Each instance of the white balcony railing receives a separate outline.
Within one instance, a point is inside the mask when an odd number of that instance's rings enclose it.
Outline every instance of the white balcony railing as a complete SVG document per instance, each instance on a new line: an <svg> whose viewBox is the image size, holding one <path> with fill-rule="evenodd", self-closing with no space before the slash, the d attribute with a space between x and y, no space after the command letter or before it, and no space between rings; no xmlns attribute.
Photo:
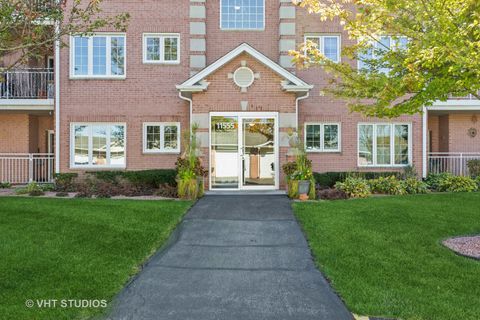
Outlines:
<svg viewBox="0 0 480 320"><path fill-rule="evenodd" d="M54 154L20 154L14 153L10 154L0 153L0 182L9 182L13 184L24 184L32 182L44 183L53 182L54 166Z"/></svg>
<svg viewBox="0 0 480 320"><path fill-rule="evenodd" d="M53 71L50 69L12 69L14 70L0 71L0 99L53 99L54 95L54 90Z"/></svg>
<svg viewBox="0 0 480 320"><path fill-rule="evenodd" d="M438 173L449 172L456 175L469 175L468 165L468 161L473 160L480 159L480 153L451 153L439 152L437 153L429 153L428 158L428 172L438 174Z"/></svg>

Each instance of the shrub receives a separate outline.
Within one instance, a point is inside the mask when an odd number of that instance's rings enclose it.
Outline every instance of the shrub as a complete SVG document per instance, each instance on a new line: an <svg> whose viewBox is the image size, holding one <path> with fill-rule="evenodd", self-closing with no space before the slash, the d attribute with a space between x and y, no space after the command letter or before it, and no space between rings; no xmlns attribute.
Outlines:
<svg viewBox="0 0 480 320"><path fill-rule="evenodd" d="M164 184L169 184L175 187L176 183L175 179L177 172L173 169L151 169L153 170L130 171L107 171L89 172L89 174L97 178L97 179L115 184L121 179L125 179L134 184L142 187L155 189Z"/></svg>
<svg viewBox="0 0 480 320"><path fill-rule="evenodd" d="M8 182L0 182L0 189L4 189L11 188L11 184Z"/></svg>
<svg viewBox="0 0 480 320"><path fill-rule="evenodd" d="M42 191L46 192L55 191L56 186L54 185L56 184L50 183L44 183L46 184L41 184L40 187L42 190Z"/></svg>
<svg viewBox="0 0 480 320"><path fill-rule="evenodd" d="M428 185L424 182L415 178L411 177L413 178L408 178L401 182L406 193L411 194L423 194L428 193Z"/></svg>
<svg viewBox="0 0 480 320"><path fill-rule="evenodd" d="M334 187L337 182L343 182L346 178L351 177L363 178L368 180L372 179L376 179L380 177L385 177L394 176L398 178L402 178L402 172L331 172L319 173L315 172L313 175L317 184L321 186L330 188Z"/></svg>
<svg viewBox="0 0 480 320"><path fill-rule="evenodd" d="M418 177L418 173L414 165L409 165L403 168L402 178L406 180L407 179L412 178L416 178Z"/></svg>
<svg viewBox="0 0 480 320"><path fill-rule="evenodd" d="M377 179L368 180L368 183L372 192L377 193L383 194L398 195L406 194L403 184L394 176L388 177L381 177Z"/></svg>
<svg viewBox="0 0 480 320"><path fill-rule="evenodd" d="M177 188L168 184L165 184L161 186L160 187L156 192L155 190L155 195L162 197L171 198L176 198L178 197Z"/></svg>
<svg viewBox="0 0 480 320"><path fill-rule="evenodd" d="M294 173L297 169L297 163L292 161L285 163L282 167L282 169L285 175L288 177L294 174Z"/></svg>
<svg viewBox="0 0 480 320"><path fill-rule="evenodd" d="M61 192L68 192L75 191L74 181L75 179L78 175L77 173L58 173L54 175L55 179L55 190Z"/></svg>
<svg viewBox="0 0 480 320"><path fill-rule="evenodd" d="M478 189L480 189L480 176L477 176L475 179L476 184L477 182Z"/></svg>
<svg viewBox="0 0 480 320"><path fill-rule="evenodd" d="M441 183L442 184L445 179L452 176L452 174L447 172L443 173L441 173L437 174L429 173L425 181L430 189L436 191L442 191L438 189Z"/></svg>
<svg viewBox="0 0 480 320"><path fill-rule="evenodd" d="M44 191L43 191L41 186L39 186L36 182L32 182L28 184L26 188L27 193L31 196L39 196L44 195Z"/></svg>
<svg viewBox="0 0 480 320"><path fill-rule="evenodd" d="M328 189L317 190L317 196L319 199L326 200L336 200L347 199L348 195L343 191L338 189L334 189L328 188Z"/></svg>
<svg viewBox="0 0 480 320"><path fill-rule="evenodd" d="M345 192L349 197L354 198L368 198L371 194L371 190L367 181L364 178L347 177L344 182L337 182L335 186L338 190Z"/></svg>
<svg viewBox="0 0 480 320"><path fill-rule="evenodd" d="M480 177L480 159L476 159L472 160L469 160L467 163L470 175L475 178L478 177Z"/></svg>
<svg viewBox="0 0 480 320"><path fill-rule="evenodd" d="M461 176L457 176L450 175L446 179L442 180L439 186L439 191L454 192L472 192L478 190L478 186L476 182L471 177Z"/></svg>

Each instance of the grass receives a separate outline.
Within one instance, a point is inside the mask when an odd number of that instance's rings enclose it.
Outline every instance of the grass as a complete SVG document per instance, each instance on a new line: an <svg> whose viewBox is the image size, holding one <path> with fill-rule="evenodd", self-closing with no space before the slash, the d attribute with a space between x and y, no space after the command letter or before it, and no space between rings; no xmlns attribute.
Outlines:
<svg viewBox="0 0 480 320"><path fill-rule="evenodd" d="M454 236L480 233L480 193L463 194L441 194L389 197L378 197L360 200L328 201L313 203L294 203L294 211L306 234L318 267L327 277L352 312L363 315L408 319L456 319L469 320L478 319L480 312L480 261L459 256L440 244L443 239Z"/></svg>
<svg viewBox="0 0 480 320"><path fill-rule="evenodd" d="M26 308L25 303L26 299L104 299L111 301L112 297L121 290L131 276L139 271L139 266L168 239L171 232L180 221L183 215L190 206L192 202L180 201L93 200L81 199L47 199L15 198L0 198L0 319L84 319L106 311L102 308Z"/></svg>

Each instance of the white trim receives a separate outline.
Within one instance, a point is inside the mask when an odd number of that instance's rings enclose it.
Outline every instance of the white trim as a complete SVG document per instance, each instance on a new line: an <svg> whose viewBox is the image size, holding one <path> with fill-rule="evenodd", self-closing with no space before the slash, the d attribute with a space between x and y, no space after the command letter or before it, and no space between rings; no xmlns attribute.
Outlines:
<svg viewBox="0 0 480 320"><path fill-rule="evenodd" d="M220 0L219 7L220 8L219 25L220 30L225 31L264 31L266 27L266 7L265 0L263 0L263 28L226 28L222 27L222 1L224 0Z"/></svg>
<svg viewBox="0 0 480 320"><path fill-rule="evenodd" d="M341 139L342 141L342 137L341 122L304 122L304 145L306 153L337 153L341 152L342 148ZM324 127L327 125L336 125L338 129L338 149L329 149L325 150L324 144L325 142ZM312 125L316 125L320 126L320 149L313 149L307 150L307 127Z"/></svg>
<svg viewBox="0 0 480 320"><path fill-rule="evenodd" d="M337 38L337 50L338 58L336 61L332 60L333 62L340 63L342 59L341 58L341 43L342 39L340 34L332 33L333 34L323 33L306 33L304 36L304 43L306 43L309 37L310 38L318 38L319 40L319 45L318 49L325 57L325 51L324 42L325 38ZM304 54L306 57L307 53L305 49Z"/></svg>
<svg viewBox="0 0 480 320"><path fill-rule="evenodd" d="M253 190L279 190L280 169L279 166L280 162L279 155L279 144L280 140L279 131L279 112L209 112L209 141L208 145L209 161L208 175L209 183L209 190L218 191L230 191ZM241 121L246 118L273 118L275 122L274 125L275 137L274 141L275 159L274 167L275 167L275 186L260 186L254 187L250 186L246 187L242 185L243 170L242 161L240 148L242 147L242 134ZM238 142L238 165L239 169L238 184L238 188L212 188L211 171L211 139L212 131L211 118L214 116L236 116L238 120L238 133L239 137Z"/></svg>
<svg viewBox="0 0 480 320"><path fill-rule="evenodd" d="M127 40L126 33L103 33L99 32L92 35L87 36L77 35L70 35L70 45L69 54L70 64L69 79L75 80L90 79L97 79L122 80L126 79L127 69ZM88 38L88 75L75 75L75 47L74 40L76 36L81 37ZM106 69L107 75L93 75L93 37L106 37ZM124 37L124 75L111 75L111 37Z"/></svg>
<svg viewBox="0 0 480 320"><path fill-rule="evenodd" d="M173 65L179 65L181 60L180 61L181 42L181 38L179 33L142 33L142 58L143 64L150 64ZM160 60L147 60L147 38L155 38L159 39ZM164 42L166 38L177 38L177 60L165 60L165 46Z"/></svg>
<svg viewBox="0 0 480 320"><path fill-rule="evenodd" d="M428 148L427 144L428 138L427 139L428 133L428 114L427 110L424 106L423 108L422 119L422 177L426 179L428 167L427 166L427 148Z"/></svg>
<svg viewBox="0 0 480 320"><path fill-rule="evenodd" d="M412 130L412 122L359 122L357 125L357 166L363 168L402 168L407 167L412 165L413 161L413 143L412 139L413 135ZM388 125L391 127L390 138L390 156L391 164L376 164L377 153L376 128L377 125ZM397 125L408 125L408 164L395 164L395 159L394 155L395 147L394 141L395 137L394 127ZM360 143L359 139L360 127L360 126L364 125L373 125L373 135L372 139L373 143L372 148L372 158L373 164L369 164L365 165L360 164L360 159L359 155L360 151Z"/></svg>
<svg viewBox="0 0 480 320"><path fill-rule="evenodd" d="M60 73L61 69L60 57L61 43L59 39L55 39L55 56L54 67L55 71L54 75L55 87L55 101L54 99L55 107L55 173L60 173L60 132L61 134L60 125ZM58 20L55 23L55 32L58 36L60 26Z"/></svg>
<svg viewBox="0 0 480 320"><path fill-rule="evenodd" d="M70 146L69 144L70 152L70 169L99 169L97 170L106 169L125 169L127 166L127 127L126 123L122 122L70 122ZM122 165L75 165L75 159L74 155L75 149L75 136L74 127L77 126L83 126L81 125L89 126L88 145L88 153L89 163L92 159L93 153L90 147L92 144L92 140L91 127L94 126L124 126L124 153L125 163ZM110 146L111 145L107 144L107 154L110 154ZM111 139L110 138L110 134L111 130L108 130L107 135L107 140Z"/></svg>
<svg viewBox="0 0 480 320"><path fill-rule="evenodd" d="M206 77L220 68L242 53L247 53L293 84L293 86L282 82L283 90L290 91L308 91L314 87L308 84L285 69L246 43L243 43L210 65L181 84L176 86L177 89L181 91L199 91L206 90L209 84L204 84L201 88L198 83L205 79Z"/></svg>
<svg viewBox="0 0 480 320"><path fill-rule="evenodd" d="M434 102L432 106L428 106L425 108L429 111L439 111L443 110L448 111L476 111L480 110L480 100L476 100L474 99L470 100L464 99L466 100L459 100L451 99L446 101L438 101Z"/></svg>
<svg viewBox="0 0 480 320"><path fill-rule="evenodd" d="M143 154L179 154L181 149L180 142L181 144L181 139L180 122L144 122L143 125L143 144L142 142L143 148ZM156 126L160 127L160 142L161 146L160 150L151 150L147 149L147 126ZM177 149L164 149L164 132L165 126L177 126Z"/></svg>
<svg viewBox="0 0 480 320"><path fill-rule="evenodd" d="M40 111L54 111L55 99L0 99L0 110L17 110Z"/></svg>

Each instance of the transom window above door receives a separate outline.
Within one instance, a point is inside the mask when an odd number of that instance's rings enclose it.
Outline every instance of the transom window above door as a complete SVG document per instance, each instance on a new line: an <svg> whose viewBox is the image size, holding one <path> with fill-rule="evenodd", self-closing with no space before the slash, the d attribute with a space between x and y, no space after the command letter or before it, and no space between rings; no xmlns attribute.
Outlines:
<svg viewBox="0 0 480 320"><path fill-rule="evenodd" d="M306 123L305 126L305 148L307 152L339 152L341 148L340 142L341 140L340 123Z"/></svg>
<svg viewBox="0 0 480 320"><path fill-rule="evenodd" d="M172 123L144 123L143 128L143 149L144 153L180 153L180 123L176 122Z"/></svg>
<svg viewBox="0 0 480 320"><path fill-rule="evenodd" d="M180 63L180 34L143 34L143 63L150 63L175 64Z"/></svg>
<svg viewBox="0 0 480 320"><path fill-rule="evenodd" d="M226 30L263 30L265 27L265 0L220 0L221 4L220 28Z"/></svg>
<svg viewBox="0 0 480 320"><path fill-rule="evenodd" d="M70 64L71 68L70 73L71 78L125 78L125 70L126 42L125 35L117 34L97 34L92 36L72 36L70 50L71 51L70 58L71 56Z"/></svg>
<svg viewBox="0 0 480 320"><path fill-rule="evenodd" d="M306 35L305 38L305 42L310 41L316 44L317 49L327 58L335 62L340 62L340 35Z"/></svg>

